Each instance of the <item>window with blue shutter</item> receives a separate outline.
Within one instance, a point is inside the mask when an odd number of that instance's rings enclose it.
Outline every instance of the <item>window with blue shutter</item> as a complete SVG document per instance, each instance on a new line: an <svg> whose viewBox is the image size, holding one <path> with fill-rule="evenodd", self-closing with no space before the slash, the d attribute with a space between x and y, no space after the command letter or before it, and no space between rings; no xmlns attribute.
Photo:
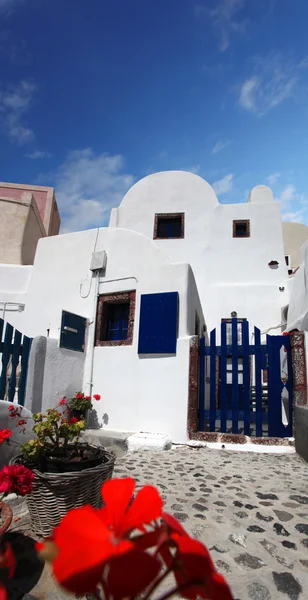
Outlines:
<svg viewBox="0 0 308 600"><path fill-rule="evenodd" d="M128 292L122 292L104 295L99 296L97 311L96 330L96 337L95 344L98 346L118 346L131 345L133 342L134 318L135 314L135 303L136 291L130 291Z"/></svg>
<svg viewBox="0 0 308 600"><path fill-rule="evenodd" d="M128 334L129 312L129 303L125 304L111 304L107 305L107 330L106 341L127 340Z"/></svg>
<svg viewBox="0 0 308 600"><path fill-rule="evenodd" d="M139 334L138 354L175 354L176 352L178 325L178 313L179 307L178 292L169 292L167 293L147 294L141 295Z"/></svg>

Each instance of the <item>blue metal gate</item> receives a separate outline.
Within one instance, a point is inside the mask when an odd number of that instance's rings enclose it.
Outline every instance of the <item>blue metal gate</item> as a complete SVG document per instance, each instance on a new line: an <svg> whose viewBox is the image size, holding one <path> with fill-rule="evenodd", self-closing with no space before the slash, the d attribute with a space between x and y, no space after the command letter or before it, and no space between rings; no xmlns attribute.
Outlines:
<svg viewBox="0 0 308 600"><path fill-rule="evenodd" d="M6 328L4 321L0 317L0 353L2 366L0 363L0 399L4 399L13 402L16 394L18 399L19 404L24 405L29 358L32 339L24 336L10 324L6 322Z"/></svg>
<svg viewBox="0 0 308 600"><path fill-rule="evenodd" d="M200 341L199 398L199 430L226 433L242 433L249 436L292 437L293 405L293 390L291 348L289 336L266 336L266 343L261 344L261 332L255 326L250 341L248 321L232 318L221 323L220 346L216 342L217 338L215 329L210 334L210 346L206 345L204 337Z"/></svg>

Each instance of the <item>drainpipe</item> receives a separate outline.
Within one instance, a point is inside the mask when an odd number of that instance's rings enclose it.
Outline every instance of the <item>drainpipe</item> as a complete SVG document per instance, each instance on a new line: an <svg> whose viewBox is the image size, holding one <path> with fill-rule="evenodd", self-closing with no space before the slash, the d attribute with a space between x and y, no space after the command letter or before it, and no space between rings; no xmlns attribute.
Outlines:
<svg viewBox="0 0 308 600"><path fill-rule="evenodd" d="M89 382L87 382L87 395L92 396L93 382L93 373L94 359L95 337L96 322L97 304L97 300L99 293L99 277L100 271L96 270L95 273L94 299L93 306L93 316L91 322L89 323L87 347L89 348L89 355L90 353L89 362Z"/></svg>
<svg viewBox="0 0 308 600"><path fill-rule="evenodd" d="M89 324L88 336L88 340L87 347L90 349L89 354L89 380L87 383L87 395L92 396L93 382L93 373L94 361L95 343L96 320L97 310L97 301L99 294L99 283L108 283L121 281L128 280L134 280L138 282L137 278L133 276L117 278L100 281L99 274L100 276L100 272L98 269L95 273L95 283L94 298L93 313L93 317Z"/></svg>

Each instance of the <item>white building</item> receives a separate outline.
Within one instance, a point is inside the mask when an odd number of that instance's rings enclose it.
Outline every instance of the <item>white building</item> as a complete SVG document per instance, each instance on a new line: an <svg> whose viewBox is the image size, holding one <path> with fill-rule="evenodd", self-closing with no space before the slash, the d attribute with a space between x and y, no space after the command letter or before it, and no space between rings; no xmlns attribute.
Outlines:
<svg viewBox="0 0 308 600"><path fill-rule="evenodd" d="M274 201L271 190L265 186L258 186L252 190L246 203L224 205L219 203L212 187L197 175L180 171L159 173L144 178L131 188L117 209L113 209L109 227L41 239L38 245L33 267L17 267L0 266L0 299L22 298L27 308L18 317L18 326L28 337L49 336L57 346L59 341L82 335L82 322L87 322L84 352L79 354L84 360L75 361L76 352L60 347L61 360L51 360L48 369L48 390L44 389L43 403L49 403L70 390L77 371L82 369L83 390L102 394L102 402L97 404L98 420L110 429L169 433L175 442L187 440L187 419L191 339L195 334L204 335L206 322L208 331L220 325L221 320L236 312L239 318L245 318L265 332L280 333L283 308L289 304L289 280L284 249L279 204ZM62 310L83 317L78 321L64 321ZM66 385L59 372L67 367ZM67 381L70 373L71 386Z"/></svg>

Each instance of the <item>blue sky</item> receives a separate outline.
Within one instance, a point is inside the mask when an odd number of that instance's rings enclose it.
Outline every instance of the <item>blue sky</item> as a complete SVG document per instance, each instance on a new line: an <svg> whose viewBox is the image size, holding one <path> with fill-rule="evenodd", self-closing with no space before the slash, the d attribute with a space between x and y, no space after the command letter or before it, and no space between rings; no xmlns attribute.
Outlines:
<svg viewBox="0 0 308 600"><path fill-rule="evenodd" d="M283 219L308 223L308 187L307 168L308 146L308 0L81 0L0 0L0 147L1 181L55 186L64 232L107 224L111 206L117 206L125 192L135 181L152 172L171 169L191 170L208 180L214 187L221 202L244 202L254 184L267 183L272 187L276 199L280 200Z"/></svg>

